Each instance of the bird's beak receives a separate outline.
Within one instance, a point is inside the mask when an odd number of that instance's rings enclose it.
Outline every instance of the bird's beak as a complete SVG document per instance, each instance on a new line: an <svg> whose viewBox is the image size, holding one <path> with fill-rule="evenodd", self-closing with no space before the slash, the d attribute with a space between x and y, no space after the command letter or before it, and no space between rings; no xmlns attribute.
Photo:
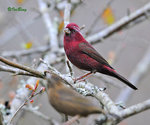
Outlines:
<svg viewBox="0 0 150 125"><path fill-rule="evenodd" d="M64 28L64 31L66 34L70 34L71 32L68 28Z"/></svg>

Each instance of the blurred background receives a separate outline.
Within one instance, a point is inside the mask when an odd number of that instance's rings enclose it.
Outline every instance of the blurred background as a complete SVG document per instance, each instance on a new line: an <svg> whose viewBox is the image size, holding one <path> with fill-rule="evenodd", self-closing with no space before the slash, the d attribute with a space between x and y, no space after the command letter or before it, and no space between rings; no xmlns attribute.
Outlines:
<svg viewBox="0 0 150 125"><path fill-rule="evenodd" d="M41 52L15 57L11 57L7 56L8 52L13 53L13 51L21 51L23 50L28 51L40 47L44 47L48 46L49 37L48 33L47 28L39 10L39 0L0 0L0 55L17 62L22 64L36 68L39 62L39 58L44 56L45 52L50 49L44 49L46 50ZM143 68L143 70L141 69L141 75L137 82L138 91L131 90L128 88L131 93L124 103L127 107L141 102L146 100L150 98L150 83L149 85L150 77L150 67L147 63L143 63L143 67L137 67L143 59L147 53L150 48L150 22L149 17L143 21L131 27L128 27L119 31L115 33L109 37L93 45L99 53L101 53L118 72L128 79L134 81L133 76L131 79L132 73L136 77L136 72L139 68ZM86 25L82 33L85 37L90 36L94 34L103 30L111 25L115 24L118 20L134 12L138 9L148 4L149 0L81 0L70 0L73 5L74 9L72 10L70 22L76 22L79 26ZM9 73L4 72L0 72L0 98L1 104L8 100L10 101L15 97L15 92L21 83L30 78L26 76L13 76ZM119 96L126 88L124 84L117 80L101 74L97 74L89 78L90 82L100 87L107 87L106 92L116 103L120 103L124 98ZM53 25L57 25L58 31L58 38L59 46L62 47L63 45L63 16L65 0L43 0L44 3L46 3L48 9L44 10L50 15L52 21L54 22ZM61 120L61 115L54 110L49 104L48 99L45 92L43 95L36 97L34 105L38 105L40 107L40 111L50 117L54 118L59 121ZM136 115L131 117L123 121L120 125L130 125L137 124L135 125L148 124L150 121L149 117L150 113L149 110ZM39 118L31 113L26 111L19 120L18 125L33 124L42 124L49 125L48 121ZM60 72L65 73L66 68L64 66L64 62L57 64L52 65L57 68ZM80 119L82 124L90 125L93 116L88 117ZM75 78L85 73L73 66L75 73ZM10 7L26 9L26 11L13 11L15 10L8 11L9 6ZM116 84L105 83L101 78L111 79L109 80Z"/></svg>

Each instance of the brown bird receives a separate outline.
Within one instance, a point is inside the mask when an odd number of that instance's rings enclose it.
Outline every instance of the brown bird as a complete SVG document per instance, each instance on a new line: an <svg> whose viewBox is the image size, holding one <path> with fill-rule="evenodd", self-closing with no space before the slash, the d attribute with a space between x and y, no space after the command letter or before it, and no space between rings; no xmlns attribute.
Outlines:
<svg viewBox="0 0 150 125"><path fill-rule="evenodd" d="M76 116L72 118L72 119L65 123L65 125L69 125L73 123L75 121L81 117L85 117L89 115L89 114L93 114L100 113L106 114L104 110L92 103L93 102L89 100L78 93L72 89L63 84L64 81L60 78L58 76L52 75L52 76L48 85L48 94L49 100L51 104L58 112L63 113L70 116Z"/></svg>

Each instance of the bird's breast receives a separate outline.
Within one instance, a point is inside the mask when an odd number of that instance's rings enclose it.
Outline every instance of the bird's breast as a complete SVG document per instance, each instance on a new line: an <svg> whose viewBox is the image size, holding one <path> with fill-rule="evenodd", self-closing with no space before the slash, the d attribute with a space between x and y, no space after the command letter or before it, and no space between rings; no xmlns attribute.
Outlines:
<svg viewBox="0 0 150 125"><path fill-rule="evenodd" d="M71 62L73 64L77 67L81 69L91 71L96 69L96 68L99 64L98 62L82 52L78 47L78 45L72 45L68 44L67 46L64 46L66 54L68 58Z"/></svg>

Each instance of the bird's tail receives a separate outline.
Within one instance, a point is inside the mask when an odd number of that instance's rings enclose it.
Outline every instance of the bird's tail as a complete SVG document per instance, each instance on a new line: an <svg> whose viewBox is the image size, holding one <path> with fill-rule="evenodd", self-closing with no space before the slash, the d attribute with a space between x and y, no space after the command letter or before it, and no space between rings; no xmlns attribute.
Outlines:
<svg viewBox="0 0 150 125"><path fill-rule="evenodd" d="M135 90L137 90L137 88L125 78L116 72L115 71L112 73L112 77L113 76L123 82L130 87Z"/></svg>

